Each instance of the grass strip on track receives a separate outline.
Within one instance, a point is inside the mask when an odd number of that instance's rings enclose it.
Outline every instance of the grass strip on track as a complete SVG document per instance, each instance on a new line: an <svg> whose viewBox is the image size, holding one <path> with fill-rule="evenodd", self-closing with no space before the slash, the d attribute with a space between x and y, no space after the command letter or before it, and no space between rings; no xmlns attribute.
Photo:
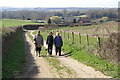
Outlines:
<svg viewBox="0 0 120 80"><path fill-rule="evenodd" d="M47 56L47 52L46 53L45 48L43 48L43 50L41 54L44 56L46 55L47 57L44 57L45 60L55 69L56 69L56 72L60 75L61 79L65 73L65 71L68 75L65 77L69 76L71 78L75 78L75 72L62 64L63 63L59 63L61 62L56 58L54 56Z"/></svg>

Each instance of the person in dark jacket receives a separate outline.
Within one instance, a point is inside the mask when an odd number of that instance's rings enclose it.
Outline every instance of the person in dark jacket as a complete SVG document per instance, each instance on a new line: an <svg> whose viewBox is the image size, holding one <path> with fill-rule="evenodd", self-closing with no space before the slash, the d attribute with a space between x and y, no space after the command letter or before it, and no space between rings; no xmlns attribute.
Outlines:
<svg viewBox="0 0 120 80"><path fill-rule="evenodd" d="M56 54L56 56L59 51L59 56L61 56L61 48L63 44L62 38L58 32L57 31L56 36L54 39L55 48Z"/></svg>
<svg viewBox="0 0 120 80"><path fill-rule="evenodd" d="M46 45L47 43L48 45L48 51L49 55L52 55L53 41L53 33L51 31L47 37Z"/></svg>

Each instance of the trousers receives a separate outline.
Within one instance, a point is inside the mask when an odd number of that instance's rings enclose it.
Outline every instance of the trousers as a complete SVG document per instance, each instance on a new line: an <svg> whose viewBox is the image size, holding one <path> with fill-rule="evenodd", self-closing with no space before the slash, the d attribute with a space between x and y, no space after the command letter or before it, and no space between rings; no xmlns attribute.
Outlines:
<svg viewBox="0 0 120 80"><path fill-rule="evenodd" d="M61 56L61 47L55 47L56 52L56 56L59 51L59 56Z"/></svg>
<svg viewBox="0 0 120 80"><path fill-rule="evenodd" d="M53 46L52 45L48 45L48 52L51 56L52 54L52 50Z"/></svg>

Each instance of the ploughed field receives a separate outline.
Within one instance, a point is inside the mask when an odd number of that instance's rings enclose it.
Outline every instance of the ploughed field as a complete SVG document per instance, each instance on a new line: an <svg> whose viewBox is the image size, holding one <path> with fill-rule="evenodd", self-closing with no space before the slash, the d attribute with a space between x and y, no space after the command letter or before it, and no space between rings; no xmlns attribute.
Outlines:
<svg viewBox="0 0 120 80"><path fill-rule="evenodd" d="M84 34L98 35L108 35L112 33L117 33L118 31L118 22L110 21L108 22L100 23L95 25L87 26L78 26L70 27L60 28L60 30L63 30L73 32L78 32Z"/></svg>

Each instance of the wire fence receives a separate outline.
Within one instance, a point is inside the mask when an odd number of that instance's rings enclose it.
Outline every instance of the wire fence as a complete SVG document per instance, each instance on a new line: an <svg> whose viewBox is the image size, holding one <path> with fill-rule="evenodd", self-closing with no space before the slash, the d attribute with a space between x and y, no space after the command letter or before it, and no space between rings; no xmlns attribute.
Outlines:
<svg viewBox="0 0 120 80"><path fill-rule="evenodd" d="M50 33L48 32L53 32L54 36L56 33L57 32L59 32L62 37L63 41L64 42L68 42L72 44L70 46L74 45L73 44L77 46L75 47L81 47L81 46L85 48L88 52L93 53L96 55L98 55L102 57L103 58L105 58L111 61L113 61L117 62L118 58L117 60L118 56L117 58L118 53L114 53L113 51L114 51L112 47L114 46L111 46L111 48L107 48L109 47L109 44L106 44L108 40L108 38L109 40L111 36L105 36L91 35L87 34L85 35L84 33L84 35L80 33L73 32L62 30L44 30L46 31L42 31L47 35ZM112 44L111 42L110 44Z"/></svg>
<svg viewBox="0 0 120 80"><path fill-rule="evenodd" d="M107 40L108 35L107 37L103 37L90 35L83 35L80 33L72 32L61 30L46 30L47 33L52 32L53 32L54 35L56 32L59 32L63 39L64 40L71 42L78 45L84 45L90 50L92 48L96 48L94 47L101 49L102 48L102 44L105 44L103 43L106 39Z"/></svg>

